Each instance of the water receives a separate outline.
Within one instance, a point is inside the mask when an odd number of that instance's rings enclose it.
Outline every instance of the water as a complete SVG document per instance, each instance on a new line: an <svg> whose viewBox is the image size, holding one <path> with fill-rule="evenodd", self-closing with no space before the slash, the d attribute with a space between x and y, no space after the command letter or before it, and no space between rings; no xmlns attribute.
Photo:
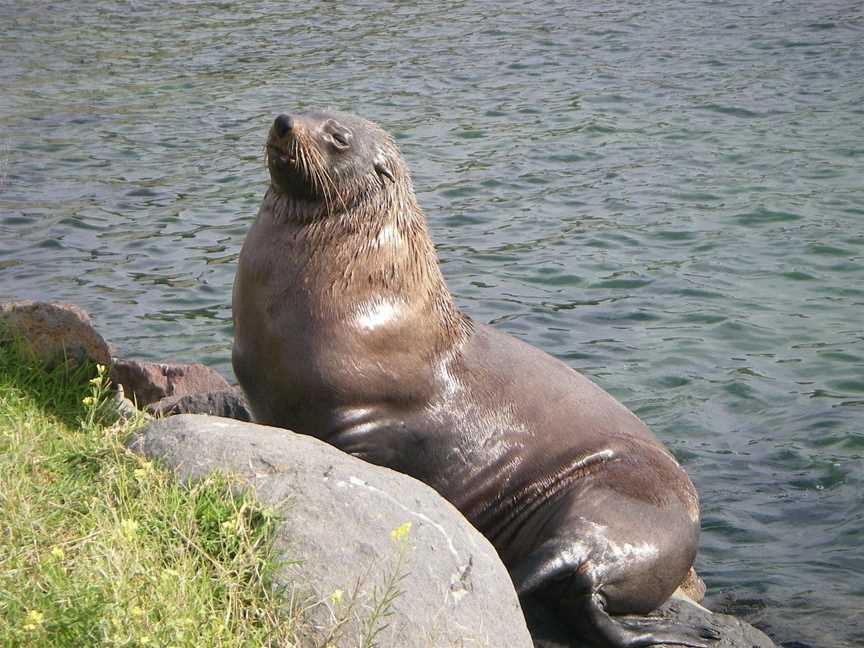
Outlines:
<svg viewBox="0 0 864 648"><path fill-rule="evenodd" d="M698 567L709 585L709 603L743 613L788 645L855 646L864 644L864 227L864 12L860 2L596 3L327 3L0 2L0 294L78 302L126 357L203 361L230 375L230 291L237 253L266 187L262 141L274 115L328 105L374 118L395 134L412 169L451 290L465 310L551 352L595 379L643 417L681 459L702 493L704 530Z"/></svg>

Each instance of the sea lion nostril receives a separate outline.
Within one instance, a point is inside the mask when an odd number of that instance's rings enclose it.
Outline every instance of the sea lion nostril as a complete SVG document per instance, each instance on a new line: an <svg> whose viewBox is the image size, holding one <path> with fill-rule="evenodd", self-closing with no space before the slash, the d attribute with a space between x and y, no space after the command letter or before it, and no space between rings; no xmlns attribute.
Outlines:
<svg viewBox="0 0 864 648"><path fill-rule="evenodd" d="M293 127L293 120L291 116L284 114L280 114L275 120L274 124L277 133L280 137L284 136L287 132L291 131Z"/></svg>

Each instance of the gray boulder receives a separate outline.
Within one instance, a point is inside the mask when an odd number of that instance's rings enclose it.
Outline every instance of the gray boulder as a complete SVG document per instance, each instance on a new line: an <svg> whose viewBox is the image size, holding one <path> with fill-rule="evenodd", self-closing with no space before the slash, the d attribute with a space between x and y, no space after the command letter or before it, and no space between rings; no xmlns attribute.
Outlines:
<svg viewBox="0 0 864 648"><path fill-rule="evenodd" d="M304 646L356 646L360 637L377 631L376 645L405 648L470 647L529 648L532 644L513 586L492 545L454 508L429 487L405 475L361 461L315 439L284 430L207 416L179 415L152 422L134 437L129 447L149 457L158 458L184 480L195 480L214 470L233 472L250 485L262 503L279 507L283 515L276 546L285 559L301 561L286 566L280 577L294 588L294 594L308 601L309 634L304 637Z"/></svg>
<svg viewBox="0 0 864 648"><path fill-rule="evenodd" d="M117 359L111 370L111 380L116 385L122 385L126 396L134 400L140 408L168 397L179 397L187 394L228 390L232 388L218 372L202 364L184 364L158 363Z"/></svg>
<svg viewBox="0 0 864 648"><path fill-rule="evenodd" d="M16 340L21 342L25 349L41 362L51 365L64 361L76 366L86 360L106 365L110 363L111 355L108 345L99 333L93 328L89 315L82 309L72 304L23 300L0 302L0 343Z"/></svg>

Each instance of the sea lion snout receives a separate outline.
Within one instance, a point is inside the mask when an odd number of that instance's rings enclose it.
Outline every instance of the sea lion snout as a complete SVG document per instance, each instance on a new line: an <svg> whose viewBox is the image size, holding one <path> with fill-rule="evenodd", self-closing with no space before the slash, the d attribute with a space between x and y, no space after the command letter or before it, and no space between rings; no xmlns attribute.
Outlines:
<svg viewBox="0 0 864 648"><path fill-rule="evenodd" d="M290 116L285 114L281 114L274 120L274 126L276 133L279 137L283 137L294 128L294 119Z"/></svg>

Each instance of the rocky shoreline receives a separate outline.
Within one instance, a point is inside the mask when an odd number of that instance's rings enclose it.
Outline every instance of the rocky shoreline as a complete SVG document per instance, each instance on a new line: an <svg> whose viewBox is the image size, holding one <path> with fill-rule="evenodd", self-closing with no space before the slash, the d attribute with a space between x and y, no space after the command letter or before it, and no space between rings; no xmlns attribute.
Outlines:
<svg viewBox="0 0 864 648"><path fill-rule="evenodd" d="M91 361L110 366L118 411L129 415L140 408L155 418L130 440L130 448L162 463L182 480L196 480L213 471L230 472L250 486L261 502L278 510L281 520L276 547L286 560L278 579L296 590L291 593L305 602L312 622L308 645L348 645L371 610L388 616L378 643L383 646L517 646L551 648L573 647L552 615L544 609L522 610L506 571L491 545L447 502L427 486L407 476L363 462L313 438L253 423L241 391L205 365L143 362L120 357L93 327L88 315L75 305L30 301L0 302L0 344L16 338L42 363ZM709 644L718 648L769 648L776 645L763 633L735 617L713 613L679 592L654 614L672 620L715 628L722 638Z"/></svg>

